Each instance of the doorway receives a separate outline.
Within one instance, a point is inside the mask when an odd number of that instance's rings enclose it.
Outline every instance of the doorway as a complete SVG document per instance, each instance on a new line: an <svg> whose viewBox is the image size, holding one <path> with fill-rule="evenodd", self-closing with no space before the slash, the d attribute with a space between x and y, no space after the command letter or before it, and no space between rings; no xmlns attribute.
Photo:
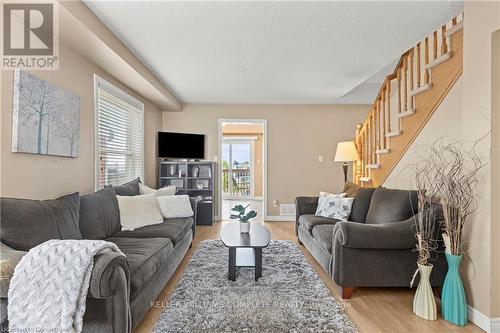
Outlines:
<svg viewBox="0 0 500 333"><path fill-rule="evenodd" d="M257 216L253 221L263 221L266 215L266 209L267 149L267 125L266 120L230 119L219 119L219 126L219 179L219 216L221 220L229 220L232 208L238 204L248 206L248 210L256 210Z"/></svg>

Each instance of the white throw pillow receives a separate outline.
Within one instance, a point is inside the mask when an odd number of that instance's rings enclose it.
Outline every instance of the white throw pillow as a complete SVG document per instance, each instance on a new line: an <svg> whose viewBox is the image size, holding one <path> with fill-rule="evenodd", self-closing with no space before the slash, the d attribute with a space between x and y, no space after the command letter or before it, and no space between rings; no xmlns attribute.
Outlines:
<svg viewBox="0 0 500 333"><path fill-rule="evenodd" d="M140 194L148 194L153 193L158 197L162 196L175 195L176 191L176 186L166 186L156 190L140 183L139 182L139 186Z"/></svg>
<svg viewBox="0 0 500 333"><path fill-rule="evenodd" d="M169 218L190 217L194 215L191 205L190 201L189 196L185 195L177 195L175 196L162 196L156 198L159 204L160 210L164 219Z"/></svg>
<svg viewBox="0 0 500 333"><path fill-rule="evenodd" d="M322 196L320 195L317 208L315 215L330 218L347 221L350 215L354 198L340 197L336 195L328 195Z"/></svg>
<svg viewBox="0 0 500 333"><path fill-rule="evenodd" d="M163 218L155 194L151 193L147 194L134 196L117 196L120 213L120 222L123 230L134 230L134 229L150 225L158 224L163 222Z"/></svg>
<svg viewBox="0 0 500 333"><path fill-rule="evenodd" d="M330 196L342 198L342 197L346 197L347 195L347 193L334 194L326 192L320 192L319 197L325 197Z"/></svg>

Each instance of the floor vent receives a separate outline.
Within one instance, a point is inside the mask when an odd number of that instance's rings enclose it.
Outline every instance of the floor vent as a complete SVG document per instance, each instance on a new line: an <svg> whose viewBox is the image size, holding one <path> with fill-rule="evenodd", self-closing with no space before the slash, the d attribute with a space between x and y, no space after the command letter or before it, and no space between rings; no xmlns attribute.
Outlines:
<svg viewBox="0 0 500 333"><path fill-rule="evenodd" d="M296 214L295 205L296 204L280 204L280 215L283 216L293 216Z"/></svg>

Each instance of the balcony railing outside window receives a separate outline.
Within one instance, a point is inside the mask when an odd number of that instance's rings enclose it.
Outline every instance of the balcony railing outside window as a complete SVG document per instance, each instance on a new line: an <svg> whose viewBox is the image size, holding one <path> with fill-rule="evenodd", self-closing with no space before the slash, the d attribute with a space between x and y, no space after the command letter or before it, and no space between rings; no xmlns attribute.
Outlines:
<svg viewBox="0 0 500 333"><path fill-rule="evenodd" d="M230 196L243 197L250 196L251 192L251 175L250 168L223 168L223 191L224 195Z"/></svg>

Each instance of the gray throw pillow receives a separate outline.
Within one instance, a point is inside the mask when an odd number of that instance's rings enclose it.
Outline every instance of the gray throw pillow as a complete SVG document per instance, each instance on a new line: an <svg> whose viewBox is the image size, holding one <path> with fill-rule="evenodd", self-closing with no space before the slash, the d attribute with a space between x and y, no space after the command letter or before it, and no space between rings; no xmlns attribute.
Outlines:
<svg viewBox="0 0 500 333"><path fill-rule="evenodd" d="M354 197L355 199L352 206L352 209L349 221L364 223L365 222L372 198L373 194L376 189L374 188L358 188Z"/></svg>
<svg viewBox="0 0 500 333"><path fill-rule="evenodd" d="M104 239L110 237L115 233L121 229L120 222L120 215L117 198L113 186L105 186L105 188L93 193L80 197L80 212L79 223L81 234L84 239Z"/></svg>
<svg viewBox="0 0 500 333"><path fill-rule="evenodd" d="M418 209L417 191L390 189L382 187L378 187L373 194L366 219L366 224L375 224L404 221L416 214Z"/></svg>
<svg viewBox="0 0 500 333"><path fill-rule="evenodd" d="M32 248L42 243L51 239L81 239L78 220L79 220L79 193L77 192L52 200L37 200L6 198L0 198L0 209L1 223L0 227L1 237L1 241L10 247L17 250L28 251Z"/></svg>
<svg viewBox="0 0 500 333"><path fill-rule="evenodd" d="M137 177L137 178L131 181L121 185L117 186L113 186L115 191L116 195L123 196L133 196L140 195L139 183L141 183L141 181L139 177Z"/></svg>

